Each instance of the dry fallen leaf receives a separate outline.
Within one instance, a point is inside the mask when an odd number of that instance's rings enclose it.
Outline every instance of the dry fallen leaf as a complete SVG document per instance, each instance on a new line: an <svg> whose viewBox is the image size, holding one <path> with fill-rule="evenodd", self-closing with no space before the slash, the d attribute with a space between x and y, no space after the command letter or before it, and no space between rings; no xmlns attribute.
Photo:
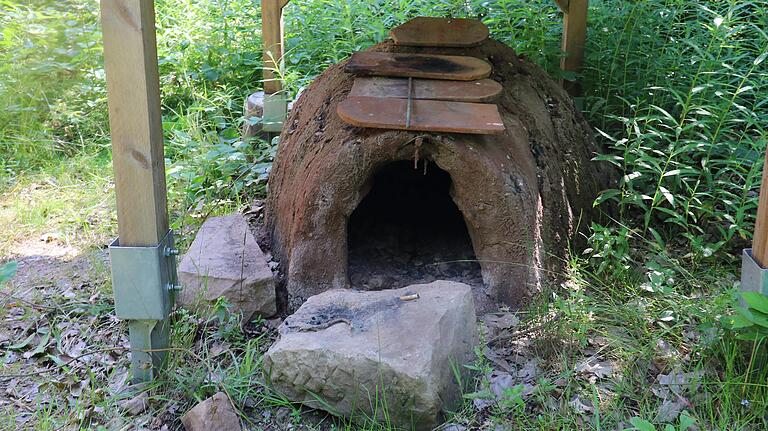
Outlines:
<svg viewBox="0 0 768 431"><path fill-rule="evenodd" d="M527 361L523 367L518 371L518 378L526 382L530 382L536 379L536 377L540 374L540 370L538 366L538 359L534 358Z"/></svg>
<svg viewBox="0 0 768 431"><path fill-rule="evenodd" d="M683 410L691 407L691 406L687 399L679 396L675 396L674 399L665 399L659 407L656 415L655 422L664 423L669 423L675 421Z"/></svg>
<svg viewBox="0 0 768 431"><path fill-rule="evenodd" d="M512 375L506 372L502 372L494 371L489 377L490 388L496 397L497 400L503 398L505 390L509 389L515 386L517 383Z"/></svg>
<svg viewBox="0 0 768 431"><path fill-rule="evenodd" d="M595 411L591 401L587 400L587 403L582 401L579 395L575 395L568 404L578 413L589 413Z"/></svg>
<svg viewBox="0 0 768 431"><path fill-rule="evenodd" d="M703 371L699 371L683 373L676 369L668 374L659 374L657 380L660 385L668 387L674 394L681 396L687 392L695 393L700 386L703 375Z"/></svg>
<svg viewBox="0 0 768 431"><path fill-rule="evenodd" d="M146 392L143 392L130 399L123 400L118 402L118 406L122 409L128 414L134 416L140 414L146 410L148 406L148 396Z"/></svg>
<svg viewBox="0 0 768 431"><path fill-rule="evenodd" d="M596 379L602 379L609 376L613 373L613 367L609 362L599 361L594 357L590 357L576 365L574 369L575 372L581 374L586 375L591 383L594 383Z"/></svg>

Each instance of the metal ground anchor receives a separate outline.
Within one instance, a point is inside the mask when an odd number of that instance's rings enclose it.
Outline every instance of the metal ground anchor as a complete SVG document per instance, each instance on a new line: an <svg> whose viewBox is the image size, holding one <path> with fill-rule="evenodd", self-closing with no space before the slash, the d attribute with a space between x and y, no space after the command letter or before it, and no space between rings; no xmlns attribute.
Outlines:
<svg viewBox="0 0 768 431"><path fill-rule="evenodd" d="M744 249L742 256L741 285L741 291L746 292L759 292L768 295L768 269L762 268L752 254L752 249Z"/></svg>
<svg viewBox="0 0 768 431"><path fill-rule="evenodd" d="M264 95L264 103L262 124L264 132L278 133L282 131L287 115L288 100L284 92L277 93Z"/></svg>
<svg viewBox="0 0 768 431"><path fill-rule="evenodd" d="M173 233L170 229L159 245L146 247L121 246L118 238L109 245L116 316L120 319L128 321L131 352L131 368L134 382L146 382L154 379L159 371L165 364L169 342L170 326L169 315L180 287L178 283L176 267L176 256L180 253L174 246Z"/></svg>

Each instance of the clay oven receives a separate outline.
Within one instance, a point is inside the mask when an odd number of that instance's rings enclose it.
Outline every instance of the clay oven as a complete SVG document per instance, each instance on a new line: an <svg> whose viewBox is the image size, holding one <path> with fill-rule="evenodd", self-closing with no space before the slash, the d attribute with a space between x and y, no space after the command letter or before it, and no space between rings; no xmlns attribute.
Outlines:
<svg viewBox="0 0 768 431"><path fill-rule="evenodd" d="M283 131L269 184L266 223L275 256L279 259L293 306L310 296L332 288L383 289L442 279L462 281L473 286L477 307L483 312L504 304L519 308L547 281L554 281L565 268L570 244L578 243L577 227L589 226L594 198L606 184L606 170L591 160L597 152L591 130L567 94L541 68L515 55L514 50L492 39L472 48L425 48L396 46L388 41L373 47L373 51L466 55L486 60L493 65L492 78L504 87L497 102L506 131L492 136L371 129L349 126L338 117L336 108L350 90L354 78L343 71L343 64L332 66L309 86L296 103Z"/></svg>

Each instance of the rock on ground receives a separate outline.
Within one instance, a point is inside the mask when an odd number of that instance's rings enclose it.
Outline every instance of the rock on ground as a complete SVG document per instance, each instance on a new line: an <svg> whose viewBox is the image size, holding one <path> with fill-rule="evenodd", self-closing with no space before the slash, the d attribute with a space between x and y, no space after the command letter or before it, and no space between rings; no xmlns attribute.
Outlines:
<svg viewBox="0 0 768 431"><path fill-rule="evenodd" d="M205 400L194 407L182 417L181 421L187 431L241 431L241 426L240 421L226 394L220 392Z"/></svg>
<svg viewBox="0 0 768 431"><path fill-rule="evenodd" d="M273 275L262 252L250 230L246 221L240 214L210 218L203 224L178 269L179 279L183 287L176 302L192 309L203 303L215 302L218 298L225 297L233 306L235 312L243 312L243 322L247 322L255 313L267 317L276 314L276 296Z"/></svg>
<svg viewBox="0 0 768 431"><path fill-rule="evenodd" d="M476 335L476 319L471 287L462 283L436 281L429 284L414 285L401 289L370 292L347 290L331 290L312 297L279 327L279 340L269 349L264 359L266 376L273 386L294 401L342 415L354 417L360 413L382 419L385 409L393 424L410 429L432 429L441 418L443 411L453 408L460 402L461 392L453 370L472 361Z"/></svg>

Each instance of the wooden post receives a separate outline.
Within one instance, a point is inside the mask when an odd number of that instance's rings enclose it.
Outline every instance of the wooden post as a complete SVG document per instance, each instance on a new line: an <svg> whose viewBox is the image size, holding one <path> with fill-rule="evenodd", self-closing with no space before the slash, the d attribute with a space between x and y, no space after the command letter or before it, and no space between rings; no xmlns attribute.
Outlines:
<svg viewBox="0 0 768 431"><path fill-rule="evenodd" d="M263 73L265 97L264 103L263 130L270 132L280 132L287 113L287 101L283 91L282 81L276 71L282 67L284 40L282 10L287 4L289 0L262 0L262 34L264 49L263 58L264 68Z"/></svg>
<svg viewBox="0 0 768 431"><path fill-rule="evenodd" d="M752 256L761 268L768 268L768 151L766 155L762 178L761 189L759 195L759 201L752 247Z"/></svg>
<svg viewBox="0 0 768 431"><path fill-rule="evenodd" d="M265 93L270 94L276 93L282 90L282 83L278 78L274 70L279 70L283 55L283 36L282 4L281 0L262 0L262 34L264 51L263 54L264 72L263 73Z"/></svg>
<svg viewBox="0 0 768 431"><path fill-rule="evenodd" d="M101 16L104 44L104 54L116 195L119 241L123 247L147 247L159 245L168 232L168 221L161 112L153 0L101 0ZM150 353L145 350L160 349L167 347L168 324L166 320L135 320L129 322L134 379L148 381L164 356L159 352Z"/></svg>
<svg viewBox="0 0 768 431"><path fill-rule="evenodd" d="M104 58L107 83L108 101L117 205L118 230L121 246L152 246L158 244L167 233L168 225L161 113L153 0L101 0L104 44Z"/></svg>
<svg viewBox="0 0 768 431"><path fill-rule="evenodd" d="M586 39L588 0L578 0L560 1L556 1L561 8L566 8L564 16L563 34L562 39L562 49L565 54L561 61L561 69L565 72L577 73L581 70L584 59L584 51ZM581 85L577 82L563 79L562 84L571 95L580 95L581 91Z"/></svg>

